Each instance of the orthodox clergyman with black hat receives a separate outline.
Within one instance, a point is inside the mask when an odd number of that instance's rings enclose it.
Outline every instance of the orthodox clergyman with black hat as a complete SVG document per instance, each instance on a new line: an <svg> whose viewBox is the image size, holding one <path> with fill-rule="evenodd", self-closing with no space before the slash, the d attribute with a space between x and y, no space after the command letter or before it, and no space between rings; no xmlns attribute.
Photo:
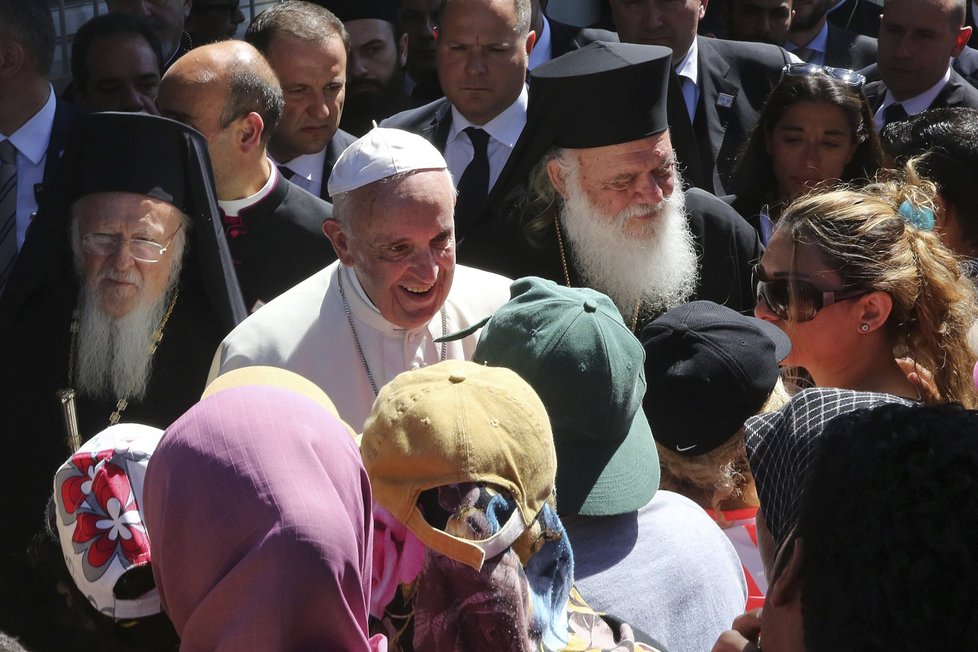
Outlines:
<svg viewBox="0 0 978 652"><path fill-rule="evenodd" d="M665 311L695 298L708 299L742 312L751 309L754 301L749 270L762 252L755 231L735 211L712 195L694 188L684 192L666 120L667 83L671 62L671 50L656 46L595 42L532 70L527 125L513 155L517 166L537 165L530 174L528 191L510 206L509 238L465 251L464 262L515 277L537 275L571 286L584 285L610 295L633 331Z"/></svg>
<svg viewBox="0 0 978 652"><path fill-rule="evenodd" d="M13 458L18 460L11 483L18 493L13 519L5 528L4 553L23 554L32 531L40 530L53 472L80 443L111 424L128 421L164 428L197 401L204 387L212 352L225 334L246 315L218 218L206 142L199 133L177 122L143 114L100 113L81 121L63 157L63 174L47 213L38 215L25 248L34 275L16 280L18 301L0 344L5 368L0 387ZM64 412L55 394L64 387L73 390L76 398Z"/></svg>

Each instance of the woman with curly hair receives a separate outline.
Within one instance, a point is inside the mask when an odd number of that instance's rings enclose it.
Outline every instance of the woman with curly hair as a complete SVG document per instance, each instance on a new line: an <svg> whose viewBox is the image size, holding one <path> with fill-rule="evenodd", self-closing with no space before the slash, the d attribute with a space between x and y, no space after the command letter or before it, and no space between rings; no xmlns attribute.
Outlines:
<svg viewBox="0 0 978 652"><path fill-rule="evenodd" d="M754 129L740 154L731 182L736 197L725 198L758 230L765 245L773 227L788 203L816 185L837 181L847 182L872 178L881 167L882 153L871 109L860 89L865 79L861 74L845 69L824 67L806 63L785 65L781 81L772 91Z"/></svg>
<svg viewBox="0 0 978 652"><path fill-rule="evenodd" d="M884 392L924 402L958 402L969 408L978 407L978 397L971 377L976 358L967 341L968 330L976 320L976 292L955 258L933 230L935 187L915 176L911 161L902 180L875 183L860 190L845 189L809 194L787 206L755 271L758 279L756 316L780 326L792 340L792 351L783 364L805 368L817 386ZM924 373L907 375L897 360L909 356Z"/></svg>

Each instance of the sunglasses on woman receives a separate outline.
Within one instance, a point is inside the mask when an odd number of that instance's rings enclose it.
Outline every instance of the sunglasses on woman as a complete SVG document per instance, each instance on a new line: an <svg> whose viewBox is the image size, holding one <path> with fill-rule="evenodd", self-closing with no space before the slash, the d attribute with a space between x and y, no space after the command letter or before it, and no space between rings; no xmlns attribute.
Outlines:
<svg viewBox="0 0 978 652"><path fill-rule="evenodd" d="M812 320L820 310L835 303L865 295L873 291L872 289L856 288L826 291L816 287L807 279L796 276L785 276L774 279L766 277L760 265L755 265L752 270L756 284L756 300L765 304L770 311L782 320L807 321Z"/></svg>
<svg viewBox="0 0 978 652"><path fill-rule="evenodd" d="M782 79L786 76L809 76L819 74L824 74L848 86L855 88L860 88L866 83L866 77L862 74L849 69L825 66L820 66L816 64L803 62L801 63L791 63L784 66L782 70Z"/></svg>

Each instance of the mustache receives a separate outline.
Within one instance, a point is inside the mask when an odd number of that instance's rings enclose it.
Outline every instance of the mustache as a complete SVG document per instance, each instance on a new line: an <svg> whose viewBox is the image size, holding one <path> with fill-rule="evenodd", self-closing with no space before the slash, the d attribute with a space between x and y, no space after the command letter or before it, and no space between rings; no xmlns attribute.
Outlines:
<svg viewBox="0 0 978 652"><path fill-rule="evenodd" d="M99 273L97 278L96 283L106 280L134 285L137 290L142 290L143 284L143 279L135 270L123 271L110 268L104 270Z"/></svg>

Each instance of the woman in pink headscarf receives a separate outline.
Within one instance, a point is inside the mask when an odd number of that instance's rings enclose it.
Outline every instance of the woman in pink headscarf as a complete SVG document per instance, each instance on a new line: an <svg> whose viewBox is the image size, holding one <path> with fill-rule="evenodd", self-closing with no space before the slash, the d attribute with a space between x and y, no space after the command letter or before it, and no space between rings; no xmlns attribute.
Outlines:
<svg viewBox="0 0 978 652"><path fill-rule="evenodd" d="M307 381L286 371L240 369L238 378L208 395L167 430L149 466L144 491L145 519L153 545L153 570L163 603L181 638L181 650L387 650L384 637L367 635L372 541L371 489L350 430L329 409L329 399Z"/></svg>

